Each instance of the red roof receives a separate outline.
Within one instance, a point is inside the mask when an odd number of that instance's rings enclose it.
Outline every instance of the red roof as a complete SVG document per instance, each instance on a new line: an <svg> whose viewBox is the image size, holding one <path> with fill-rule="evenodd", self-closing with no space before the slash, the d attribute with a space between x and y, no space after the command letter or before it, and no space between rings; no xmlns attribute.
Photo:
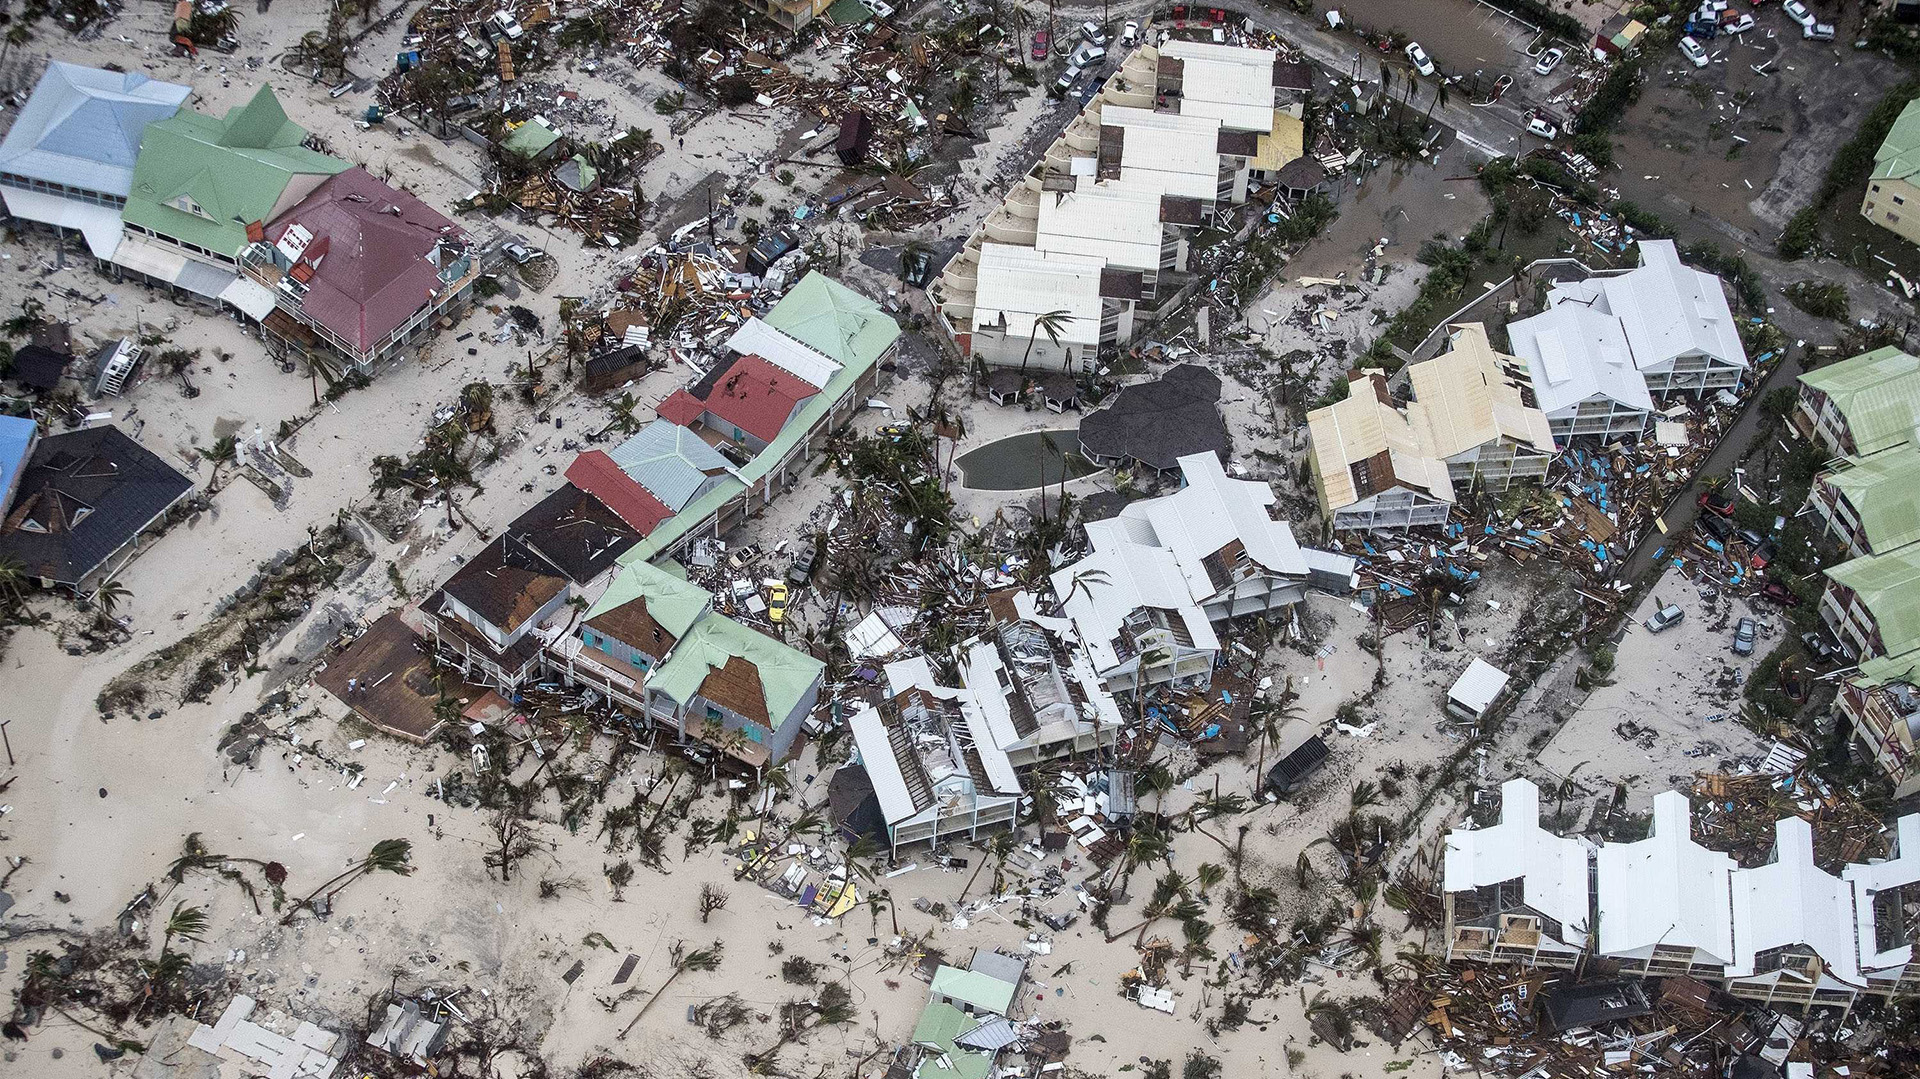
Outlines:
<svg viewBox="0 0 1920 1079"><path fill-rule="evenodd" d="M575 486L595 497L644 537L663 521L674 516L674 512L629 476L603 451L592 450L581 454L567 469L566 478Z"/></svg>
<svg viewBox="0 0 1920 1079"><path fill-rule="evenodd" d="M739 357L711 389L703 403L706 410L765 442L773 441L802 402L819 392L818 388L753 353Z"/></svg>
<svg viewBox="0 0 1920 1079"><path fill-rule="evenodd" d="M277 244L295 223L313 235L293 273L307 265L312 279L301 304L305 314L364 353L379 343L433 299L440 286L439 268L429 259L442 239L464 240L466 234L450 220L411 194L393 188L357 167L328 178L308 196L264 229L268 240Z"/></svg>
<svg viewBox="0 0 1920 1079"><path fill-rule="evenodd" d="M659 417L682 427L691 428L696 420L706 408L706 404L683 388L677 389L657 406L656 412Z"/></svg>

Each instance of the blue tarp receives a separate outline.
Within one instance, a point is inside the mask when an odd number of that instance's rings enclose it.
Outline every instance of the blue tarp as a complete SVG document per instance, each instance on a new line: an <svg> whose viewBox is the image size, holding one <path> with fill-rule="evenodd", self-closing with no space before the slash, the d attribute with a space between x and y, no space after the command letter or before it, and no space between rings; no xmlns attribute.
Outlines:
<svg viewBox="0 0 1920 1079"><path fill-rule="evenodd" d="M27 463L37 429L36 423L30 419L18 417L0 416L0 517L10 508L12 496Z"/></svg>

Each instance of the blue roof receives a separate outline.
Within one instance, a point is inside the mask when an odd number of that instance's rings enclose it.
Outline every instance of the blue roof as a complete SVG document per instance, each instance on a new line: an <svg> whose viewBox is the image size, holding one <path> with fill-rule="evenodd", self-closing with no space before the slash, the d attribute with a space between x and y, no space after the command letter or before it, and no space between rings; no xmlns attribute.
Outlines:
<svg viewBox="0 0 1920 1079"><path fill-rule="evenodd" d="M607 454L619 468L676 513L698 494L709 479L729 475L733 465L696 433L669 420L657 419Z"/></svg>
<svg viewBox="0 0 1920 1079"><path fill-rule="evenodd" d="M124 196L130 191L133 170L147 125L173 116L192 91L190 87L158 81L136 73L121 73L52 61L0 146L0 170L55 183Z"/></svg>
<svg viewBox="0 0 1920 1079"><path fill-rule="evenodd" d="M0 517L4 516L9 507L10 497L26 465L38 426L32 419L0 415Z"/></svg>

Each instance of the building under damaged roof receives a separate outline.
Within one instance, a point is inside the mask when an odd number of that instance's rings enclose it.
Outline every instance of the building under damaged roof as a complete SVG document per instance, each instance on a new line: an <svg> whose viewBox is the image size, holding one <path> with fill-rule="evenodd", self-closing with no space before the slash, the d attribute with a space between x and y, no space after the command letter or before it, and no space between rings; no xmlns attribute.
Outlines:
<svg viewBox="0 0 1920 1079"><path fill-rule="evenodd" d="M1115 701L1103 688L1084 650L1075 645L1071 621L1039 614L1033 594L1020 592L997 595L989 605L1001 615L985 633L956 647L952 658L959 674L959 685L941 685L927 656L916 656L886 664L886 698L855 711L849 722L893 847L957 835L975 836L982 828L1013 824L1023 789L1017 770L1065 756L1084 754L1114 743L1124 722Z"/></svg>
<svg viewBox="0 0 1920 1079"><path fill-rule="evenodd" d="M1503 785L1500 824L1484 829L1456 828L1448 834L1443 883L1449 958L1572 969L1586 951L1612 962L1624 973L1650 977L1682 975L1719 983L1735 996L1772 1005L1850 1007L1861 993L1892 997L1920 991L1908 905L1920 901L1920 813L1898 819L1893 857L1827 872L1814 863L1812 825L1797 816L1778 820L1769 861L1749 869L1692 841L1688 796L1672 791L1657 796L1652 833L1641 841L1597 845L1554 835L1538 825L1538 791L1530 781L1516 778Z"/></svg>
<svg viewBox="0 0 1920 1079"><path fill-rule="evenodd" d="M1172 494L1130 503L1115 517L1085 525L1093 553L1053 573L1051 583L1103 683L1112 691L1132 690L1139 680L1197 686L1210 684L1214 659L1221 647L1212 624L1239 617L1280 611L1304 597L1310 566L1289 525L1270 516L1275 497L1268 483L1228 478L1217 453L1203 452L1178 459L1185 486Z"/></svg>
<svg viewBox="0 0 1920 1079"><path fill-rule="evenodd" d="M1588 434L1606 438L1643 432L1653 416L1652 396L1675 392L1701 393L1737 387L1750 366L1719 277L1684 265L1672 240L1641 240L1638 245L1642 264L1634 269L1553 284L1548 294L1548 310L1508 326L1512 351L1529 365L1532 393L1558 439Z"/></svg>
<svg viewBox="0 0 1920 1079"><path fill-rule="evenodd" d="M1445 524L1456 499L1456 490L1477 486L1500 492L1517 480L1544 479L1555 446L1545 414L1530 405L1531 387L1524 364L1494 351L1481 324L1453 326L1450 351L1406 369L1414 398L1402 404L1394 399L1381 372L1351 372L1347 398L1308 413L1312 468L1322 513L1338 530Z"/></svg>

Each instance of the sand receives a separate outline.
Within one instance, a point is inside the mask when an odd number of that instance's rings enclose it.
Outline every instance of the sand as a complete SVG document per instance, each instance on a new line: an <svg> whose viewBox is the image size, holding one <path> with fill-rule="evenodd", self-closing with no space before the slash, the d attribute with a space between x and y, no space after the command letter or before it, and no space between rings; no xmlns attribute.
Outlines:
<svg viewBox="0 0 1920 1079"><path fill-rule="evenodd" d="M859 1019L784 1049L782 1074L875 1074L910 1031L926 992L888 953L895 927L961 959L975 946L1024 947L1017 906L972 887L964 925L918 912L916 898L954 905L972 872L941 870L925 850L906 853L915 870L880 882L892 905L821 926L762 888L732 882L730 861L715 848L679 859L684 828L670 842L666 873L643 868L617 903L602 873L612 860L591 826L569 834L551 800L535 808L538 850L504 883L481 862L493 834L489 815L436 800L436 782L469 765L442 752L366 735L333 699L294 676L291 709L265 717L300 743L268 746L256 768L230 766L215 741L337 633L400 603L383 569L389 561L416 598L484 542L473 529L451 530L444 507L425 508L396 539L363 527L372 563L324 598L259 661L272 672L223 687L203 706L161 702L157 719L101 718L93 702L101 686L148 654L193 632L266 560L305 542L309 530L367 508L370 458L411 452L431 414L476 378L503 384L541 341L494 340L499 316L480 309L414 359L319 411L286 446L310 471L279 509L247 482L227 482L209 511L163 536L123 573L132 642L96 655L70 655L55 632L16 632L4 656L16 769L0 852L30 859L11 880L8 928L104 926L167 867L191 832L216 851L284 862L300 895L385 837L412 841L415 872L356 882L326 922L304 917L284 930L220 879L194 874L159 900L204 905L213 920L207 942L185 946L226 991L244 991L324 1025L357 1026L371 994L464 986L486 1036L535 1052L560 1074L603 1053L646 1063L657 1075L744 1074L743 1056L776 1040L773 1023L753 1021L716 1042L684 1021L686 1007L731 991L765 1016L808 991L779 979L783 958L802 954L851 986ZM314 411L306 372L282 373L249 331L74 265L52 271L52 241L30 233L0 263L0 309L39 295L92 341L173 319L172 342L206 352L192 400L173 381L151 377L111 404L122 427L191 474L208 475L195 447ZM1287 918L1328 904L1334 860L1321 840L1356 782L1403 764L1408 779L1381 811L1396 816L1425 796L1423 777L1459 746L1440 713L1441 695L1471 655L1518 651L1516 608L1469 603L1446 650L1401 633L1385 644L1386 683L1362 716L1366 737L1332 733L1333 760L1304 793L1249 813L1244 876L1280 890ZM1210 1036L1222 997L1207 963L1174 980L1176 1014L1145 1011L1119 997L1119 978L1137 959L1126 943L1109 944L1083 921L1052 939L1018 1011L1069 1024L1074 1069L1098 1075L1202 1047L1236 1076L1373 1074L1391 1055L1378 1044L1343 1055L1312 1041L1291 989L1256 1004L1247 1027ZM292 117L331 140L335 149L445 208L484 178L485 162L472 146L351 126L368 94L335 98L273 68L221 70L155 55L163 10L150 4L128 12L96 43L51 42L61 59L97 63L143 49L142 71L197 87L202 110L226 109L272 76ZM552 77L609 106L609 123L650 126L665 149L642 177L662 231L703 213L707 177L755 172L768 204L741 210L766 221L829 182L808 169L784 195L764 163L811 120L788 108L665 120L650 105L671 83L622 63ZM571 455L562 442L605 423L605 407L577 396L552 403L547 423L497 393L503 454L462 502L480 529L492 533L558 484ZM1331 652L1275 651L1264 674L1295 677L1305 722L1318 726L1373 684L1376 662L1356 641L1367 625L1344 599L1314 595L1307 620ZM1034 92L959 167L972 201L927 231L939 239L965 236L1066 111ZM627 251L584 248L573 234L532 223L506 227L554 253L561 276L518 300L552 328L561 295L600 306ZM127 1073L131 1060L102 1067L88 1050L94 1036L54 1019L4 1050L10 1067L50 1078ZM817 519L835 483L814 475L748 527L743 538L771 546ZM1356 267L1354 238L1391 219L1391 182L1363 195L1366 216L1304 255L1293 272ZM318 22L310 6L282 3L268 20L243 16L240 56L273 57ZM726 941L721 969L684 976L626 1040L616 1035L666 977L672 944ZM968 401L962 451L1009 434L1060 425L1059 416ZM874 296L896 287L886 255L857 256L901 239L836 227L853 245L833 270ZM1214 790L1252 792L1254 762L1234 760L1195 774L1165 799L1173 814ZM791 767L791 791L775 818L823 803L830 765L809 754ZM1227 382L1229 420L1250 451L1274 421L1242 386ZM1389 304L1413 283L1421 223L1394 241L1398 269L1371 303ZM662 761L640 753L613 782L609 803L647 787ZM927 382L912 377L884 391L895 418L928 403ZM629 388L649 408L690 373L673 365ZM1224 856L1209 840L1184 836L1173 859L1183 873ZM1372 981L1317 969L1305 989L1371 995ZM701 925L696 896L709 881L730 888L730 905ZM1018 496L960 491L962 510L983 519ZM356 70L394 51L397 26L361 42ZM576 772L604 759L612 747L602 738L565 751ZM0 991L13 989L32 941L9 945ZM1149 885L1146 870L1110 924L1131 925ZM354 790L320 755L359 763L367 778ZM817 625L827 598L803 591L796 621ZM1271 347L1323 349L1324 341L1274 329ZM1219 954L1236 947L1219 911L1225 888L1213 895ZM717 818L726 796L709 788L691 812ZM629 951L642 961L626 987L609 983ZM1387 955L1400 943L1398 916L1381 905L1372 914L1390 926ZM1321 875L1302 889L1293 872L1303 850ZM1436 1074L1437 1064L1408 1048L1409 1077ZM526 753L505 765L522 781L541 765ZM906 367L923 372L932 350L920 343ZM1443 795L1423 817L1432 824L1454 808ZM1069 486L1085 494L1109 481L1098 475ZM856 422L867 429L889 418L875 409ZM1057 27L1083 14L1059 8Z"/></svg>

